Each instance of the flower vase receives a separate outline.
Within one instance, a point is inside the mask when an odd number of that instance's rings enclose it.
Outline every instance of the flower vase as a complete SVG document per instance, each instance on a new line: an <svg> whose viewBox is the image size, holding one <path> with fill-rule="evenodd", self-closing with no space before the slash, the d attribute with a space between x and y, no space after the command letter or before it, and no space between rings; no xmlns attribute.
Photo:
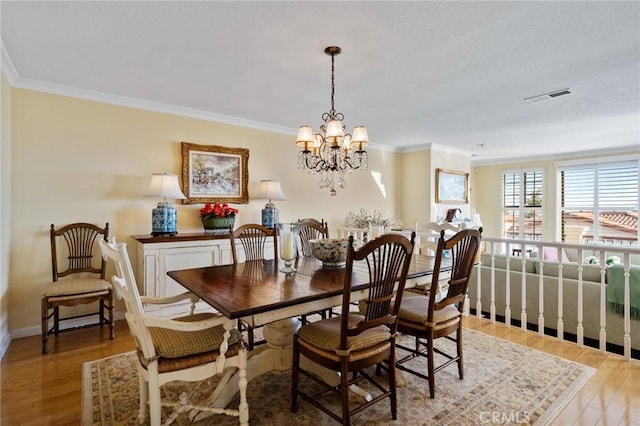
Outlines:
<svg viewBox="0 0 640 426"><path fill-rule="evenodd" d="M214 216L204 217L200 216L206 233L223 233L227 232L234 227L235 217L220 217Z"/></svg>

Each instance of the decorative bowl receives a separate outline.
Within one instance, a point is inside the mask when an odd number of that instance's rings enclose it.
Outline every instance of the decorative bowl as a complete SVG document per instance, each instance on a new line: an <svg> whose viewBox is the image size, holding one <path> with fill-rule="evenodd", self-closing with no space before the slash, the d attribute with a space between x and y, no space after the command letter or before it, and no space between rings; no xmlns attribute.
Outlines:
<svg viewBox="0 0 640 426"><path fill-rule="evenodd" d="M325 239L313 239L308 241L311 247L312 254L318 259L322 261L324 266L331 267L342 267L346 265L347 249L350 242L346 239L338 239L329 238Z"/></svg>

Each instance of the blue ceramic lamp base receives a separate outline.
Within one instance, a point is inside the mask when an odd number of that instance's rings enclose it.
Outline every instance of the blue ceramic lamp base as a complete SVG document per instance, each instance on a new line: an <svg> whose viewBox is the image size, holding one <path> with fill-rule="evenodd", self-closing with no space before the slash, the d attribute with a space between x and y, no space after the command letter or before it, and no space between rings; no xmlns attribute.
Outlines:
<svg viewBox="0 0 640 426"><path fill-rule="evenodd" d="M157 207L152 210L152 236L172 236L177 234L177 211L170 202L159 202Z"/></svg>
<svg viewBox="0 0 640 426"><path fill-rule="evenodd" d="M278 210L274 207L269 207L265 206L262 210L262 226L269 228L273 228L279 221L279 214Z"/></svg>

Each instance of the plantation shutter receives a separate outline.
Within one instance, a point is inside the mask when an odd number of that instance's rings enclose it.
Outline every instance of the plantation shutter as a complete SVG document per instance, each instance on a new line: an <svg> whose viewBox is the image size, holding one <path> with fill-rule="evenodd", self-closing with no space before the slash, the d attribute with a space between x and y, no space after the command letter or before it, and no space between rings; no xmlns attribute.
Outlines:
<svg viewBox="0 0 640 426"><path fill-rule="evenodd" d="M561 167L561 203L563 218L563 227L568 213L584 212L593 214L593 238L597 242L602 231L602 221L606 212L617 213L633 212L637 215L639 203L639 183L638 160L597 164L586 164ZM637 241L637 229L635 232Z"/></svg>

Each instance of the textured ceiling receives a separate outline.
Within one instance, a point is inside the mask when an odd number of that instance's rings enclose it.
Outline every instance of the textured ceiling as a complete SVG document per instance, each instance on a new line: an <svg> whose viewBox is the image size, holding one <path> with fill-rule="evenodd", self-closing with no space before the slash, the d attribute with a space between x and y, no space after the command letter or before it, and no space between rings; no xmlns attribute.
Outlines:
<svg viewBox="0 0 640 426"><path fill-rule="evenodd" d="M472 154L476 163L604 150L611 152L640 147L640 2L327 2L62 2L0 1L3 71L12 85L161 110L281 131L293 135L301 123L319 127L322 113L330 109L330 58L322 52L327 45L341 45L343 53L336 57L335 109L344 114L347 127L366 124L372 145L407 151L432 144ZM570 87L572 95L536 103L525 102L523 98Z"/></svg>

